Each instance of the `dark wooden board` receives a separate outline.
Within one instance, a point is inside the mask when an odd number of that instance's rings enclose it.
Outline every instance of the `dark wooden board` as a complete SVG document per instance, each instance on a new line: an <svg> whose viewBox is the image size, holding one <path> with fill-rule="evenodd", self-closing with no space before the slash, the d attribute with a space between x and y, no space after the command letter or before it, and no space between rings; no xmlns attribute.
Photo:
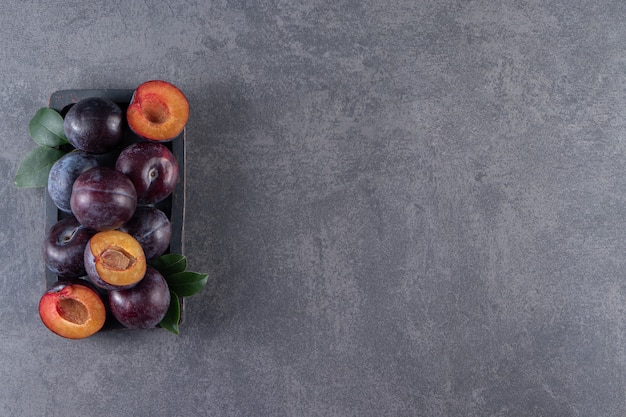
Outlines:
<svg viewBox="0 0 626 417"><path fill-rule="evenodd" d="M173 193L163 201L155 205L167 215L172 225L172 236L168 253L184 254L184 233L186 189L186 127L179 136L171 141L164 143L172 152L177 159L179 167L179 181ZM125 111L132 97L133 90L119 89L77 89L73 90L62 90L54 92L50 98L49 107L58 111L64 116L71 106L82 99L92 97L105 97L114 101ZM57 222L69 214L59 211L46 192L45 214L46 218L46 230L48 230ZM111 154L112 160L125 146L142 140L126 126L122 144ZM123 327L109 315L104 330L119 329ZM46 287L51 286L59 279L57 275L46 269ZM181 316L179 324L183 323L185 299L181 297Z"/></svg>

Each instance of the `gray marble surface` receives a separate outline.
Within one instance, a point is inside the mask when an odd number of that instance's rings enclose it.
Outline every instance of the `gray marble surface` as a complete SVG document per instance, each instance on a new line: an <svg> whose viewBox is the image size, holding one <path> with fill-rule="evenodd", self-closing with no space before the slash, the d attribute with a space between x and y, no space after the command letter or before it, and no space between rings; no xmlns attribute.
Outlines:
<svg viewBox="0 0 626 417"><path fill-rule="evenodd" d="M0 14L1 191L0 336L0 416L426 416L477 417L500 416L626 416L626 122L626 3L622 0L404 0L149 2L7 0ZM186 321L178 337L162 330L103 333L82 341L66 341L44 330L36 306L45 286L40 248L44 232L43 189L16 190L12 178L22 157L31 149L27 123L55 90L74 88L132 88L153 77L173 81L187 94L192 108L188 129L186 252L191 268L211 274L207 288L188 301Z"/></svg>

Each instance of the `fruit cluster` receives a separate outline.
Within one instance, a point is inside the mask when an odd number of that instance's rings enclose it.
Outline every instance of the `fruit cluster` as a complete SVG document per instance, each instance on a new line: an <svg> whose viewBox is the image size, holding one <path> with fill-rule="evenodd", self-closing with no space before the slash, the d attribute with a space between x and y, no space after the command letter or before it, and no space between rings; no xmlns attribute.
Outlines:
<svg viewBox="0 0 626 417"><path fill-rule="evenodd" d="M73 104L62 119L62 131L56 135L66 142L65 149L51 166L47 176L47 191L59 214L59 221L48 230L43 245L43 255L47 268L59 278L41 297L39 307L40 318L48 329L61 336L74 339L85 338L99 331L110 318L127 328L150 328L160 325L177 334L180 311L179 298L198 291L206 284L206 275L186 271L186 261L182 255L168 253L172 232L170 217L158 206L172 194L179 180L179 162L166 144L179 138L187 122L189 111L187 99L177 87L165 81L156 80L144 83L136 89L127 107L103 97L87 97ZM55 116L42 111L37 122L48 135Z"/></svg>

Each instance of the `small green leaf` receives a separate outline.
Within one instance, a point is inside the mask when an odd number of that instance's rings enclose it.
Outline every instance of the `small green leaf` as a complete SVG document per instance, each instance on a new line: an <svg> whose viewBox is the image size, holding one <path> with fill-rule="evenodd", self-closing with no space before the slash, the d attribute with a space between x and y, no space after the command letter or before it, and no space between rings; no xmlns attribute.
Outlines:
<svg viewBox="0 0 626 417"><path fill-rule="evenodd" d="M178 296L185 297L193 295L202 289L206 284L208 280L208 275L189 271L180 272L167 276L166 280L171 291L175 292Z"/></svg>
<svg viewBox="0 0 626 417"><path fill-rule="evenodd" d="M180 304L179 299L176 293L170 291L171 298L169 307L167 313L159 324L163 328L175 334L179 334L180 308Z"/></svg>
<svg viewBox="0 0 626 417"><path fill-rule="evenodd" d="M53 109L44 107L39 109L29 123L29 131L30 135L35 142L41 146L54 147L69 143L65 135L63 126L64 120L60 113Z"/></svg>
<svg viewBox="0 0 626 417"><path fill-rule="evenodd" d="M67 152L56 149L42 146L39 146L28 153L21 162L14 179L16 187L42 187L47 185L48 176L50 169L54 163Z"/></svg>
<svg viewBox="0 0 626 417"><path fill-rule="evenodd" d="M155 260L150 262L151 266L158 270L165 278L173 274L185 271L187 266L187 262L186 258L182 255L178 254L165 254Z"/></svg>

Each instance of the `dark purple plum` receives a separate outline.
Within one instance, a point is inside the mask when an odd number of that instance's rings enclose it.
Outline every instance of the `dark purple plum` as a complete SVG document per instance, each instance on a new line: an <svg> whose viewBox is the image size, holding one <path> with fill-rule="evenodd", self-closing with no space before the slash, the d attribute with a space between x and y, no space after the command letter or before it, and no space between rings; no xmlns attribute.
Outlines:
<svg viewBox="0 0 626 417"><path fill-rule="evenodd" d="M142 328L140 329L152 328L159 324L165 315L169 307L170 299L170 292L166 281L162 275L154 268L148 267L145 275L141 281L133 287L129 289L109 291L108 303L112 314L122 325L128 328Z"/></svg>
<svg viewBox="0 0 626 417"><path fill-rule="evenodd" d="M129 177L135 186L139 204L155 204L167 198L173 191L178 181L178 163L175 157L167 147L159 143L153 142L139 142L126 147L119 156L116 163L116 169Z"/></svg>
<svg viewBox="0 0 626 417"><path fill-rule="evenodd" d="M64 131L70 144L77 149L96 154L103 154L115 148L123 137L124 125L124 114L122 110L116 103L109 99L100 97L89 97L81 100L71 107L64 118Z"/></svg>
<svg viewBox="0 0 626 417"><path fill-rule="evenodd" d="M55 162L51 168L49 173L47 187L48 193L51 199L58 209L67 213L71 212L70 200L72 191L72 185L78 176L89 169L99 165L99 161L94 155L81 151L75 150L65 155Z"/></svg>
<svg viewBox="0 0 626 417"><path fill-rule="evenodd" d="M65 278L73 278L85 275L84 258L84 254L85 248L89 240L96 232L86 228L82 225L72 216L59 221L49 229L45 237L43 247L43 255L46 266L54 273Z"/></svg>
<svg viewBox="0 0 626 417"><path fill-rule="evenodd" d="M81 174L75 181L73 185L71 199L71 208L74 215L81 224L88 228L100 231L117 229L129 220L134 214L137 204L137 198L134 186L128 177L111 167L95 167Z"/></svg>
<svg viewBox="0 0 626 417"><path fill-rule="evenodd" d="M140 244L144 251L146 259L153 259L165 253L169 246L172 232L171 223L164 212L154 207L145 206L137 208L132 218L119 229L133 236Z"/></svg>

